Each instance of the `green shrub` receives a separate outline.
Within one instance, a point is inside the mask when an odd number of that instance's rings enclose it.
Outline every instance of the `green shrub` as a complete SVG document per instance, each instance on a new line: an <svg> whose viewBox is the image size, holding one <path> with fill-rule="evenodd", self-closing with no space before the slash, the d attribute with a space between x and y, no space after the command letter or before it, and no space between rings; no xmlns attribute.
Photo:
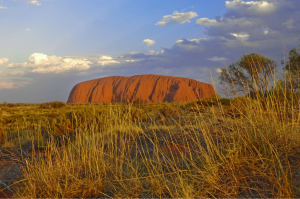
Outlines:
<svg viewBox="0 0 300 199"><path fill-rule="evenodd" d="M227 98L220 98L220 101L222 105L229 106L230 104L230 102L231 100Z"/></svg>
<svg viewBox="0 0 300 199"><path fill-rule="evenodd" d="M55 102L51 102L47 103L47 102L40 104L39 108L42 109L58 108L61 108L66 106L67 104L63 102L59 101L53 101Z"/></svg>
<svg viewBox="0 0 300 199"><path fill-rule="evenodd" d="M197 102L198 105L203 106L211 106L216 105L219 103L217 101L209 99L205 99L203 100L199 100L201 101Z"/></svg>

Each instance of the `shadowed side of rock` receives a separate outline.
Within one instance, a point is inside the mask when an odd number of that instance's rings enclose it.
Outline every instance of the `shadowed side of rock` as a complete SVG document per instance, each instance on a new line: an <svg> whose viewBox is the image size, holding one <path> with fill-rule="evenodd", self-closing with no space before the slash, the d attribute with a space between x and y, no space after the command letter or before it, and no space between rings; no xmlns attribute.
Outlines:
<svg viewBox="0 0 300 199"><path fill-rule="evenodd" d="M137 99L141 99L150 102L162 102L166 101L169 102L173 101L178 102L187 102L207 98L216 93L212 85L207 83L203 83L192 79L186 78L158 75L137 75L132 77L114 76L96 79L80 83L74 86L70 94L67 103L88 103L86 102L94 103L126 102L132 102Z"/></svg>

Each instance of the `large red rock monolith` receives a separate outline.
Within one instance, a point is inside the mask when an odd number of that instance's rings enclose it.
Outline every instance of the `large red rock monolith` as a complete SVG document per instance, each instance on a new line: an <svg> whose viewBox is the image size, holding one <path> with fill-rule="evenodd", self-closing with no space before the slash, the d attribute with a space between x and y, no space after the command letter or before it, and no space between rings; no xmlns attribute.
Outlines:
<svg viewBox="0 0 300 199"><path fill-rule="evenodd" d="M138 98L150 102L169 102L173 101L178 102L185 102L194 101L198 99L204 99L216 94L212 84L204 83L191 79L187 78L157 75L136 75L131 77L117 76L113 76L96 79L80 83L74 86L71 91L67 103L99 103L122 102L132 102Z"/></svg>

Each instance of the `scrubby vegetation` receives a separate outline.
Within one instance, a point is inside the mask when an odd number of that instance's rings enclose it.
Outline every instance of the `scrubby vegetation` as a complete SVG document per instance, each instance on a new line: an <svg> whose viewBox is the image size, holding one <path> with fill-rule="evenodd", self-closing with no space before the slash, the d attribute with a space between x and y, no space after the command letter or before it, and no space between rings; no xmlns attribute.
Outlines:
<svg viewBox="0 0 300 199"><path fill-rule="evenodd" d="M189 103L168 103L144 104L142 109L131 104L125 105L114 105L74 104L56 108L44 109L42 105L7 107L1 107L1 150L5 151L6 147L22 148L29 153L42 147L47 148L42 155L26 157L24 154L21 161L23 177L20 181L12 186L16 192L15 197L153 197L300 197L299 186L300 141L299 132L299 107L286 100L284 107L271 95L266 104L249 97L241 97L234 99L221 99L217 96L213 98Z"/></svg>
<svg viewBox="0 0 300 199"><path fill-rule="evenodd" d="M184 198L217 197L221 198L254 197L300 197L300 129L299 94L287 95L287 88L279 86L273 89L252 90L247 93L228 99L213 96L208 99L184 103L145 103L139 100L131 104L66 104L57 102L40 104L10 106L2 104L0 112L0 139L2 152L10 150L13 155L22 149L25 153L19 153L23 175L20 180L11 186L16 192L14 197L33 198L44 197L58 198L89 197L165 197ZM42 148L43 152L35 155L35 151Z"/></svg>

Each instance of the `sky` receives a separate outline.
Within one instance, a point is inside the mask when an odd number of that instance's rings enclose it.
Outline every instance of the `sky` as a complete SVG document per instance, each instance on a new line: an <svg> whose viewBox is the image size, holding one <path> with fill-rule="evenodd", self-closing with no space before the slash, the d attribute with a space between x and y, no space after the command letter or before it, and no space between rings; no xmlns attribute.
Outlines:
<svg viewBox="0 0 300 199"><path fill-rule="evenodd" d="M282 71L281 61L286 57L286 51L300 46L300 0L261 0L257 1L235 0L141 0L6 0L0 0L0 102L15 103L38 103L54 101L61 101L66 102L73 86L81 82L109 76L130 76L142 74L152 74L191 78L202 82L213 83L218 93L222 94L222 90L219 86L220 69L240 59L242 55L255 52L273 59L277 62L277 68L278 72Z"/></svg>

